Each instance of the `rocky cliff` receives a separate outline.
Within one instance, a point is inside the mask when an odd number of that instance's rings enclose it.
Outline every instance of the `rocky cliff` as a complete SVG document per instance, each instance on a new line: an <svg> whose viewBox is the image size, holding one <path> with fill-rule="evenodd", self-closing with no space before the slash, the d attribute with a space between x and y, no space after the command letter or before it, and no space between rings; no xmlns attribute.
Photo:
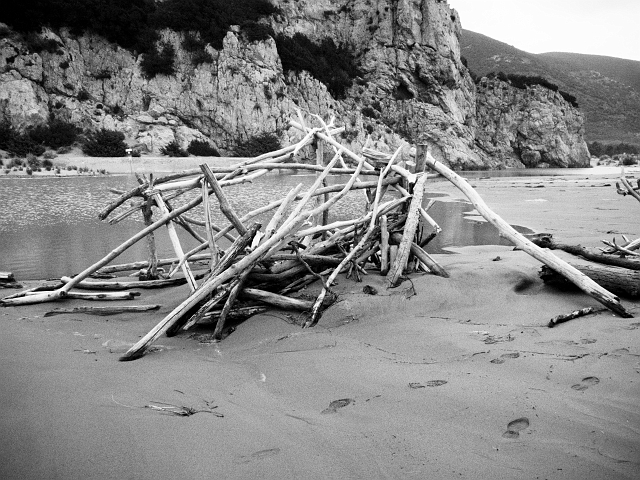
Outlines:
<svg viewBox="0 0 640 480"><path fill-rule="evenodd" d="M510 94L501 88L480 87L478 92L460 58L458 39L462 29L456 12L443 0L306 0L292 1L283 0L276 2L282 12L268 20L275 32L290 36L298 32L317 42L327 37L353 48L362 73L339 101L331 96L326 87L307 73L284 72L274 39L250 43L238 28L230 28L219 51L206 47L214 61L194 67L182 46L182 34L163 30L161 39L175 47L177 74L146 79L140 71L141 58L94 35L75 36L66 31L45 31L41 34L60 45L54 52L31 53L16 35L0 39L0 120L6 119L19 128L47 121L51 113L89 129L104 128L124 131L131 143L152 154L174 139L186 146L193 138L208 139L223 153L230 153L238 143L258 133L278 131L285 143L296 133L288 129L288 121L298 108L327 117L333 115L346 130L343 141L361 146L369 133L379 150L426 141L435 157L457 167L532 166L541 162L556 165L577 165L589 161L581 134L583 117L562 100L551 95ZM566 127L559 136L558 125Z"/></svg>
<svg viewBox="0 0 640 480"><path fill-rule="evenodd" d="M477 86L477 115L476 144L491 157L508 166L524 166L528 168L543 167L581 167L588 166L590 157L584 138L583 115L564 100L560 94L540 86L518 89L503 81L483 78Z"/></svg>

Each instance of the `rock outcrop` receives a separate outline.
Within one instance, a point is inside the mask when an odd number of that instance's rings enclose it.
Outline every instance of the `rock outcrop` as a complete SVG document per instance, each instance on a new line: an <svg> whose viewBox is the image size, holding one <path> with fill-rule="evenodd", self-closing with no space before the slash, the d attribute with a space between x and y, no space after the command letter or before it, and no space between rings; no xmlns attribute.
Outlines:
<svg viewBox="0 0 640 480"><path fill-rule="evenodd" d="M191 140L208 138L221 153L230 154L239 143L256 134L278 132L285 143L296 133L287 126L297 107L327 118L333 115L346 129L343 142L362 145L369 134L378 149L391 149L426 141L435 157L457 168L477 168L541 164L571 165L582 140L578 113L564 107L554 95L534 101L525 95L499 93L494 99L488 89L482 86L479 95L467 69L461 64L458 40L462 29L456 12L443 0L365 0L357 3L345 0L280 1L276 2L283 12L270 19L274 32L289 35L300 32L315 42L329 37L337 44L352 45L362 74L340 100L333 98L324 85L307 73L284 73L274 39L249 43L239 28L232 27L225 37L221 51L206 47L214 61L193 67L189 53L181 48L182 35L171 31L161 31L162 40L172 45L176 52L176 75L145 79L140 68L141 58L94 35L72 36L68 31L41 33L59 44L56 52L31 53L17 36L0 39L0 117L20 128L46 121L51 114L90 129L105 128L123 131L133 146L156 155L163 146L176 139L184 149ZM566 135L550 137L545 126L566 123ZM508 122L496 115L497 108L511 111ZM545 100L554 107L545 109Z"/></svg>
<svg viewBox="0 0 640 480"><path fill-rule="evenodd" d="M506 166L524 166L528 168L543 167L589 167L590 156L584 138L584 123L582 114L564 100L560 94L540 86L518 89L503 81L483 78L478 85L477 96L477 121L476 144L491 157L499 159Z"/></svg>

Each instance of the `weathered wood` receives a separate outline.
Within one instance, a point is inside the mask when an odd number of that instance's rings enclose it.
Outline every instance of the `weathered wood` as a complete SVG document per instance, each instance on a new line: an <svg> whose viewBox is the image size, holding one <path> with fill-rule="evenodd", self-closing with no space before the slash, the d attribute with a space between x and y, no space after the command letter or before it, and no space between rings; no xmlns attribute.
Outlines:
<svg viewBox="0 0 640 480"><path fill-rule="evenodd" d="M217 323L213 335L213 341L219 341L222 339L223 329L227 319L227 317L237 298L240 292L244 287L245 282L250 271L250 268L247 268L235 281L230 291Z"/></svg>
<svg viewBox="0 0 640 480"><path fill-rule="evenodd" d="M412 242L410 246L410 252L417 257L419 261L423 263L427 266L429 271L434 274L445 278L449 278L448 272L430 255L414 242ZM398 233L393 233L391 236L391 241L396 244L400 243L403 237Z"/></svg>
<svg viewBox="0 0 640 480"><path fill-rule="evenodd" d="M280 247L288 236L298 229L308 218L317 214L324 208L328 208L347 194L355 181L358 173L354 173L343 189L326 203L308 212L298 212L299 206L312 197L321 182L316 181L295 210L297 216L288 218L273 236L267 241L258 246L255 250L217 276L208 279L201 284L199 289L191 295L171 312L146 335L127 351L119 360L128 361L141 357L151 343L175 324L181 321L185 314L201 302L213 291L222 284L239 275L247 268L251 268L264 257L277 252L272 250ZM328 164L327 169L331 169L336 162ZM358 168L363 167L360 163Z"/></svg>
<svg viewBox="0 0 640 480"><path fill-rule="evenodd" d="M632 270L640 270L640 261L631 259L602 254L595 253L579 245L568 245L555 242L551 236L543 236L541 237L533 238L532 242L536 245L542 248L547 248L551 250L558 249L574 255L582 257L590 261L612 266L615 266Z"/></svg>
<svg viewBox="0 0 640 480"><path fill-rule="evenodd" d="M99 307L83 306L71 308L59 308L46 312L42 317L47 317L64 314L84 314L105 316L114 315L125 313L135 313L151 311L159 309L162 305L141 305L137 306L101 306Z"/></svg>
<svg viewBox="0 0 640 480"><path fill-rule="evenodd" d="M582 290L613 311L626 318L634 316L628 312L616 296L601 287L595 282L570 265L548 251L542 249L527 239L491 210L488 207L478 193L462 178L441 163L435 160L431 155L427 155L427 165L445 177L461 190L482 216L499 230L502 235L524 251L569 279Z"/></svg>
<svg viewBox="0 0 640 480"><path fill-rule="evenodd" d="M603 311L605 310L601 308L597 309L594 307L589 307L578 310L576 310L568 314L564 314L554 317L549 321L547 327L552 328L558 324L577 318L591 314Z"/></svg>
<svg viewBox="0 0 640 480"><path fill-rule="evenodd" d="M83 281L74 283L74 288L89 290L118 290L141 289L161 288L165 287L182 285L188 282L185 278L172 278L170 279L165 279L142 281L128 281L124 282L116 281ZM61 280L65 286L70 284L74 280L71 277L63 276ZM205 274L201 273L195 276L202 279Z"/></svg>
<svg viewBox="0 0 640 480"><path fill-rule="evenodd" d="M282 295L266 291L253 288L244 288L241 293L242 298L261 301L262 302L279 308L305 311L309 311L313 306L313 302L308 300L296 299Z"/></svg>
<svg viewBox="0 0 640 480"><path fill-rule="evenodd" d="M395 287L407 263L415 235L419 222L424 188L427 178L426 174L420 174L415 184L413 193L413 197L410 203L408 215L405 224L396 259L392 265L386 277L386 282L387 288Z"/></svg>
<svg viewBox="0 0 640 480"><path fill-rule="evenodd" d="M236 307L230 310L227 316L227 320L232 320L234 321L243 320L265 312L269 309L264 306L250 306L248 307ZM200 323L209 322L217 322L222 311L218 310L207 313L203 316Z"/></svg>
<svg viewBox="0 0 640 480"><path fill-rule="evenodd" d="M593 264L572 264L572 266L604 288L615 294L632 298L636 298L640 297L640 272L618 267ZM545 283L562 287L573 284L552 269L546 266L542 266L539 275Z"/></svg>
<svg viewBox="0 0 640 480"><path fill-rule="evenodd" d="M380 218L380 239L381 237L380 246L380 263L381 261L380 274L383 275L387 275L389 268L389 239L388 222L387 215L382 215Z"/></svg>
<svg viewBox="0 0 640 480"><path fill-rule="evenodd" d="M424 172L426 167L426 157L429 151L428 144L422 143L416 144L415 165L414 173L418 174Z"/></svg>
<svg viewBox="0 0 640 480"><path fill-rule="evenodd" d="M184 253L174 226L172 222L168 222L166 224L169 236L175 252L179 259L184 257ZM196 290L198 286L187 262L182 262L182 271L192 291ZM153 197L162 214L165 216L170 213L168 208L164 201L163 196L159 193L155 193Z"/></svg>
<svg viewBox="0 0 640 480"><path fill-rule="evenodd" d="M111 292L95 293L79 292L71 291L66 294L65 298L70 299L92 300L101 301L112 301L131 300L141 295L139 292L130 291L124 292Z"/></svg>
<svg viewBox="0 0 640 480"><path fill-rule="evenodd" d="M344 266L356 256L367 242L373 231L376 223L382 187L382 181L393 165L402 148L398 148L385 167L380 174L375 197L371 212L371 220L365 233L357 245L355 245L349 253L336 268L328 278L325 285L314 303L310 317L307 321L304 326L306 328L314 326L319 320L320 309L328 292L328 286L330 286ZM361 159L359 163L359 168L365 163Z"/></svg>
<svg viewBox="0 0 640 480"><path fill-rule="evenodd" d="M219 251L217 243L214 239L214 235L212 227L211 215L208 188L204 183L202 187L203 204L205 220L205 225L207 236L207 240L210 252L210 269L212 270L219 261Z"/></svg>
<svg viewBox="0 0 640 480"><path fill-rule="evenodd" d="M152 231L146 236L149 255L148 267L144 273L143 271L139 277L140 280L153 280L158 279L158 275L157 271L158 265L158 258L156 248L154 231ZM143 218L145 226L147 227L153 224L153 216L151 203L153 199L150 196L146 201L142 209ZM153 183L153 175L150 178L149 186L152 187Z"/></svg>
<svg viewBox="0 0 640 480"><path fill-rule="evenodd" d="M207 181L218 199L221 212L226 216L241 236L247 231L247 230L233 208L232 208L215 176L211 171L210 167L206 164L202 164L200 167Z"/></svg>
<svg viewBox="0 0 640 480"><path fill-rule="evenodd" d="M149 267L149 261L139 261L124 264L110 265L103 267L96 271L96 274L109 274L113 273L144 269ZM157 267L174 264L180 260L176 257L160 259L158 259ZM210 258L209 254L197 254L192 256L188 259L192 262L205 261Z"/></svg>

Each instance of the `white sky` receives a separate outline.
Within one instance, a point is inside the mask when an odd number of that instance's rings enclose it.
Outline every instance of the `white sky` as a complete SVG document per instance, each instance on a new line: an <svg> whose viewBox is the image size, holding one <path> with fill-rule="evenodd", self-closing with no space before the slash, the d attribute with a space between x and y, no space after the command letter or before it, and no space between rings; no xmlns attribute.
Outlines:
<svg viewBox="0 0 640 480"><path fill-rule="evenodd" d="M485 35L530 53L542 53L556 51L612 56L640 61L640 0L448 0L448 5L458 11L463 28Z"/></svg>

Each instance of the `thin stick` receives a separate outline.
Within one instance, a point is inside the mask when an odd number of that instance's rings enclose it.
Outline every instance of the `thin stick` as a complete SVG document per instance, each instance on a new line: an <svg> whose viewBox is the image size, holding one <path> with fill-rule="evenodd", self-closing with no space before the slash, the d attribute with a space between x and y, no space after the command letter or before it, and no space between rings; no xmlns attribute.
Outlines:
<svg viewBox="0 0 640 480"><path fill-rule="evenodd" d="M554 317L549 321L547 327L552 328L561 323L593 313L597 313L605 310L604 309L592 307L589 307L578 310L576 310L568 314L564 314Z"/></svg>
<svg viewBox="0 0 640 480"><path fill-rule="evenodd" d="M182 258L184 255L176 230L172 222L167 222L167 228L169 236L175 252L178 257ZM187 262L182 263L182 269L185 277L192 291L196 290L198 286ZM170 213L160 193L155 193L153 197L162 214L165 216Z"/></svg>
<svg viewBox="0 0 640 480"><path fill-rule="evenodd" d="M220 209L233 225L240 235L245 234L247 230L236 213L228 201L219 183L211 171L211 170L207 164L202 164L200 166L207 181L212 188L219 201Z"/></svg>

